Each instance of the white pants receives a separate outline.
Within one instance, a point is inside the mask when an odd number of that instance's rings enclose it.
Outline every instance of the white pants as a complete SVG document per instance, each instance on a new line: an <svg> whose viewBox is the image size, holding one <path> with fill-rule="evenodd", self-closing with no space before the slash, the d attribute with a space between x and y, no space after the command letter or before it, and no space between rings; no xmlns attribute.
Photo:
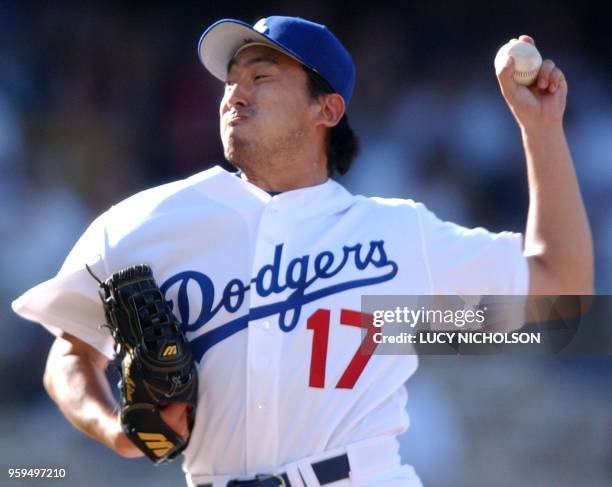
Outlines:
<svg viewBox="0 0 612 487"><path fill-rule="evenodd" d="M422 487L422 484L413 467L408 465L401 465L398 449L398 443L395 437L376 437L299 460L280 467L273 472L253 472L253 475L221 475L215 476L186 474L186 479L189 487L205 484L210 484L214 487L225 487L227 482L232 479L252 477L256 474L267 473L277 474L286 472L292 487L321 487L312 468L311 464L346 453L349 459L350 471L349 478L328 484L324 487Z"/></svg>

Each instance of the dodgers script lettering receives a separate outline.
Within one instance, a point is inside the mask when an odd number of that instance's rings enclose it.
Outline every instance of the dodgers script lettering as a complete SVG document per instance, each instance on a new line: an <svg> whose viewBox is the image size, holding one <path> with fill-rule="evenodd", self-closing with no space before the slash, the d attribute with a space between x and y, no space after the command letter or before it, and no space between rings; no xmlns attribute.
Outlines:
<svg viewBox="0 0 612 487"><path fill-rule="evenodd" d="M191 270L181 272L169 278L160 287L186 332L194 332L212 321L221 309L231 314L239 312L245 301L248 292L255 292L263 298L289 290L293 291L284 299L273 303L251 308L248 312L201 335L191 341L195 359L199 361L207 350L216 344L248 326L248 322L279 314L279 328L286 332L293 330L298 324L302 308L305 304L354 288L369 286L392 279L397 273L398 265L386 255L383 240L371 241L366 248L360 243L350 246L343 246L341 256L337 258L332 251L326 250L314 255L305 255L291 259L282 273L281 265L283 244L275 246L274 256L270 264L263 265L251 280L246 283L237 278L229 280L218 295L215 284L209 276L202 272ZM335 283L308 293L307 289L320 280L327 280L341 273L348 265L365 277ZM200 293L201 308L193 322L188 322L191 314L188 285L193 289ZM176 292L176 297L168 295L171 288Z"/></svg>

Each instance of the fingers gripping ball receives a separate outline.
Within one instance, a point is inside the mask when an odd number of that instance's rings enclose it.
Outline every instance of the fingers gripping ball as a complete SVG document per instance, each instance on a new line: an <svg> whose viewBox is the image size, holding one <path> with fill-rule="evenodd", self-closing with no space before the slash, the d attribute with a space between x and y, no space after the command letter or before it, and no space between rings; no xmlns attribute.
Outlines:
<svg viewBox="0 0 612 487"><path fill-rule="evenodd" d="M509 55L515 59L515 70L512 78L519 84L527 86L531 85L536 79L542 63L542 58L539 52L535 46L528 42L516 39L512 39L499 49L494 62L496 71L499 72L506 64Z"/></svg>
<svg viewBox="0 0 612 487"><path fill-rule="evenodd" d="M110 330L115 343L115 351L121 363L120 399L120 417L123 430L133 443L137 446L155 463L163 463L174 459L189 443L164 422L159 410L172 402L181 402L189 405L188 427L190 432L193 426L197 396L197 373L193 359L190 344L164 298L153 277L151 269L145 265L137 265L122 270L114 274L104 282L98 281L106 319L106 325Z"/></svg>

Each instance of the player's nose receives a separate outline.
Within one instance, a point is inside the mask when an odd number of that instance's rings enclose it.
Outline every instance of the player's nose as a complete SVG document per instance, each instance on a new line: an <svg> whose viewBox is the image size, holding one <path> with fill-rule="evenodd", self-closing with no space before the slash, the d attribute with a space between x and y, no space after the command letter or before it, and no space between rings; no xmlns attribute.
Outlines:
<svg viewBox="0 0 612 487"><path fill-rule="evenodd" d="M238 106L246 107L249 103L250 96L250 92L248 87L245 82L237 81L226 87L226 93L224 99L224 103L228 109Z"/></svg>

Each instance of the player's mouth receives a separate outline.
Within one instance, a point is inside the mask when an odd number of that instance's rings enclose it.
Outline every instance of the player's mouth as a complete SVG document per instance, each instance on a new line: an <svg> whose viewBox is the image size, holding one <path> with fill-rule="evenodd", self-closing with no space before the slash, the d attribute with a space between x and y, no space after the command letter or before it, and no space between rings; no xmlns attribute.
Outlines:
<svg viewBox="0 0 612 487"><path fill-rule="evenodd" d="M244 112L230 111L226 116L226 124L231 127L232 127L241 123L245 121L249 116L248 114Z"/></svg>
<svg viewBox="0 0 612 487"><path fill-rule="evenodd" d="M229 119L227 124L229 127L233 127L238 125L245 120L246 120L246 117L231 117L233 118Z"/></svg>

